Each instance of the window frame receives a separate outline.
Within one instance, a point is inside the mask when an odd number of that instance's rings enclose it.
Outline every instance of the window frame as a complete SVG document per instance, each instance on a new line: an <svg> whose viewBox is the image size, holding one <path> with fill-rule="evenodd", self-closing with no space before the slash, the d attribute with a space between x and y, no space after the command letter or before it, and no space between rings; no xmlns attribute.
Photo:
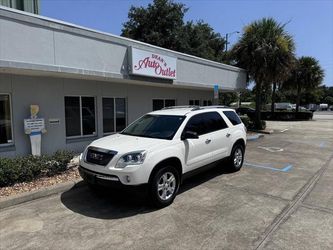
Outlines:
<svg viewBox="0 0 333 250"><path fill-rule="evenodd" d="M102 126L103 136L111 135L123 131L116 131L116 99L124 99L125 101L125 128L127 127L128 123L128 99L127 97L115 96L102 96L101 105L102 103ZM103 109L103 99L106 98L111 98L113 99L114 109L113 107L114 113L114 132L104 132L104 126L103 122L104 118Z"/></svg>
<svg viewBox="0 0 333 250"><path fill-rule="evenodd" d="M163 100L163 108L167 107L165 105L165 101L168 100L173 100L175 102L175 106L177 106L177 99L175 98L152 98L152 103L151 101L152 107L152 111L157 111L159 110L154 110L153 103L154 100Z"/></svg>
<svg viewBox="0 0 333 250"><path fill-rule="evenodd" d="M213 103L212 99L203 99L201 100L202 102L202 106L212 106L213 104ZM204 105L205 101L207 105ZM210 103L212 104L208 105L210 101Z"/></svg>
<svg viewBox="0 0 333 250"><path fill-rule="evenodd" d="M11 138L12 138L11 142L4 143L0 144L0 148L2 147L6 147L15 145L14 131L13 114L12 100L11 93L6 93L0 92L0 95L7 95L9 98L9 107L10 111L11 131Z"/></svg>
<svg viewBox="0 0 333 250"><path fill-rule="evenodd" d="M201 100L199 99L189 99L189 102L188 102L190 106L197 106L201 106ZM197 105L195 104L196 100L197 101L200 103ZM193 103L193 105L190 104L191 100Z"/></svg>
<svg viewBox="0 0 333 250"><path fill-rule="evenodd" d="M98 135L98 120L97 113L98 115L97 108L97 98L96 96L86 95L65 95L64 98L64 107L66 111L65 100L65 98L68 97L78 97L79 99L80 118L80 135L71 136L67 136L66 125L66 114L64 111L65 123L65 134L66 139L73 139L86 138L97 137ZM82 97L90 97L94 98L94 102L95 110L94 108L95 120L95 133L93 134L87 135L83 135L83 129L82 110Z"/></svg>

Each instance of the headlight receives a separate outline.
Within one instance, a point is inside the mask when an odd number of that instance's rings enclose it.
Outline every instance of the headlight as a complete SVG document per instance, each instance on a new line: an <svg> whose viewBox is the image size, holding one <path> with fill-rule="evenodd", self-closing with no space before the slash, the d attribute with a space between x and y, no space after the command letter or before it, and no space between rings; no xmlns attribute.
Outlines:
<svg viewBox="0 0 333 250"><path fill-rule="evenodd" d="M145 159L146 153L146 151L142 150L144 151L137 151L128 153L122 156L118 161L116 165L117 168L123 168L129 165L138 165L143 163Z"/></svg>

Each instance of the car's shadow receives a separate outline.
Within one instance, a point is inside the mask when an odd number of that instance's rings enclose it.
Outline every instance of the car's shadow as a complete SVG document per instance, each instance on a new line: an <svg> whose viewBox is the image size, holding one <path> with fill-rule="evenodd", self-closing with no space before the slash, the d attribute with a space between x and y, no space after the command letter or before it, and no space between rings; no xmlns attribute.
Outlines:
<svg viewBox="0 0 333 250"><path fill-rule="evenodd" d="M139 214L147 213L157 210L148 204L149 202L145 190L133 191L105 189L94 191L82 182L80 182L74 187L61 195L61 201L63 205L74 212L90 217L102 219L115 219L129 217ZM212 164L213 168L192 177L184 181L179 190L178 196L191 189L218 176L231 173L225 169L226 163L223 161Z"/></svg>

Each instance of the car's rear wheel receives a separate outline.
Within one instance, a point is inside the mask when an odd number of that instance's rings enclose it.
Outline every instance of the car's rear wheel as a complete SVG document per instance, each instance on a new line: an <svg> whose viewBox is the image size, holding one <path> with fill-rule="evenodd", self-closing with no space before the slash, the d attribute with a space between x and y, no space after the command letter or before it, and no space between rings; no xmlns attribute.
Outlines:
<svg viewBox="0 0 333 250"><path fill-rule="evenodd" d="M155 172L151 179L150 186L150 197L154 206L163 207L167 206L171 204L175 198L179 188L179 175L177 171L174 167L170 166L163 167Z"/></svg>
<svg viewBox="0 0 333 250"><path fill-rule="evenodd" d="M238 144L234 145L229 158L229 164L230 170L234 171L234 172L238 171L242 168L244 159L244 148L241 144Z"/></svg>

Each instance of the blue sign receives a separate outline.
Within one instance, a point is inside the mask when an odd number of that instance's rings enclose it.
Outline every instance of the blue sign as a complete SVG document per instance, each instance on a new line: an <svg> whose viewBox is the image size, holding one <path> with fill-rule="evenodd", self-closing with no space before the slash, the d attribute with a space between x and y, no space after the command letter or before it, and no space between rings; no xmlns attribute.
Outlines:
<svg viewBox="0 0 333 250"><path fill-rule="evenodd" d="M216 83L214 86L214 99L218 99L219 97L219 87Z"/></svg>

